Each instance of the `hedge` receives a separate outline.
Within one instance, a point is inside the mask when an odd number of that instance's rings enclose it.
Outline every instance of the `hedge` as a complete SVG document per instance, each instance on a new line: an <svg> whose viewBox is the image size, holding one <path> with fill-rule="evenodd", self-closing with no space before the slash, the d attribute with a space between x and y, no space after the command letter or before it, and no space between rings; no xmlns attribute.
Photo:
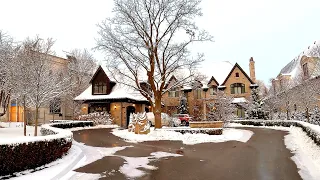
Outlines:
<svg viewBox="0 0 320 180"><path fill-rule="evenodd" d="M76 122L57 123L42 125L40 131L43 136L32 137L22 138L18 138L14 141L11 139L1 141L0 146L0 176L13 176L15 173L30 169L35 169L39 167L54 161L66 154L72 145L73 136L72 132L64 129L66 128L77 127L92 126L93 122L88 121L84 122Z"/></svg>
<svg viewBox="0 0 320 180"><path fill-rule="evenodd" d="M223 133L223 129L221 128L167 128L163 129L160 130L170 131L173 131L178 132L182 134L188 133L193 134L197 134L199 133L211 135L221 135Z"/></svg>
<svg viewBox="0 0 320 180"><path fill-rule="evenodd" d="M292 126L299 127L319 146L320 146L320 127L316 125L311 124L306 122L289 120L235 120L233 121L229 121L232 123L239 123L243 125L263 126L279 126L288 127Z"/></svg>

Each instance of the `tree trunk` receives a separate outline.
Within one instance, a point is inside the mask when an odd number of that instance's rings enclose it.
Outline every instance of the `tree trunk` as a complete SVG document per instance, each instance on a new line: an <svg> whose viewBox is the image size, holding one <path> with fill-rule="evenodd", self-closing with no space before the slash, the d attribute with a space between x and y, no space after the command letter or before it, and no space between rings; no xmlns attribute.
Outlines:
<svg viewBox="0 0 320 180"><path fill-rule="evenodd" d="M53 116L52 122L54 123L54 114L55 116L54 112L52 116Z"/></svg>
<svg viewBox="0 0 320 180"><path fill-rule="evenodd" d="M34 136L37 136L37 132L38 120L38 109L40 108L36 107L35 120L35 129Z"/></svg>
<svg viewBox="0 0 320 180"><path fill-rule="evenodd" d="M24 126L24 136L26 136L26 128L27 124L26 111L26 107L25 94L23 97L23 112Z"/></svg>
<svg viewBox="0 0 320 180"><path fill-rule="evenodd" d="M163 127L161 125L161 93L159 96L158 94L155 98L155 104L153 110L154 115L155 119L155 128L159 128Z"/></svg>

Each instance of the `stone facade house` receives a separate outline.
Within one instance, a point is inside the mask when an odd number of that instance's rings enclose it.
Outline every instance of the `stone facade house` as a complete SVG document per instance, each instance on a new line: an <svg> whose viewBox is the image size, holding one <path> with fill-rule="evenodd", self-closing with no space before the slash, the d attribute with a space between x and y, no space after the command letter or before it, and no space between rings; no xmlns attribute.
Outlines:
<svg viewBox="0 0 320 180"><path fill-rule="evenodd" d="M252 56L249 61L250 77L247 74L237 63L234 65L227 61L216 63L212 63L209 70L203 69L198 70L207 77L205 80L198 83L198 85L193 87L187 86L172 88L171 89L172 85L178 80L174 77L170 78L169 82L168 82L166 87L168 90L164 95L162 99L164 106L163 111L169 114L174 114L178 113L178 107L180 104L180 100L181 96L185 96L187 98L188 106L188 113L193 116L194 116L196 120L206 120L208 98L211 102L216 98L216 94L218 90L224 91L226 95L234 98L233 103L238 104L237 109L235 113L238 117L243 118L244 116L244 109L241 105L241 103L247 103L251 95L251 89L257 87L255 73L255 63Z"/></svg>
<svg viewBox="0 0 320 180"><path fill-rule="evenodd" d="M301 53L295 58L282 68L277 77L273 78L271 82L272 84L271 88L273 95L276 95L281 100L281 95L286 94L289 96L295 98L290 98L289 107L291 111L304 111L304 107L298 106L300 97L295 96L300 93L301 89L301 83L304 87L306 82L313 85L313 87L318 87L320 84L320 41L315 41L314 43ZM285 108L284 106L285 102L280 102L280 110L284 112ZM312 108L320 105L320 101L312 103ZM313 97L318 100L320 97ZM320 92L316 92L315 95L315 96L316 94Z"/></svg>
<svg viewBox="0 0 320 180"><path fill-rule="evenodd" d="M144 112L149 112L151 107L147 100L139 92L134 90L121 84L117 83L112 79L110 75L108 77L108 72L103 66L99 66L92 78L89 87L73 100L82 102L81 114L86 114L94 112L108 112L112 117L114 119L114 123L122 127L127 127L129 123L129 118L131 113Z"/></svg>

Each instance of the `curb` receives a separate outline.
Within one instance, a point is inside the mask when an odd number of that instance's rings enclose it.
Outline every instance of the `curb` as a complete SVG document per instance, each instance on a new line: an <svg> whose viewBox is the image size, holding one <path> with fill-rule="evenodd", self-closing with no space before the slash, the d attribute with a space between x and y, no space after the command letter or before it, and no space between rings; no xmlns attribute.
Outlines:
<svg viewBox="0 0 320 180"><path fill-rule="evenodd" d="M68 173L73 170L73 169L76 165L84 156L84 154L80 147L76 145L73 144L71 145L79 149L80 149L81 152L75 160L73 160L73 162L67 166L64 170L57 174L55 177L51 178L51 180L58 180L60 179Z"/></svg>

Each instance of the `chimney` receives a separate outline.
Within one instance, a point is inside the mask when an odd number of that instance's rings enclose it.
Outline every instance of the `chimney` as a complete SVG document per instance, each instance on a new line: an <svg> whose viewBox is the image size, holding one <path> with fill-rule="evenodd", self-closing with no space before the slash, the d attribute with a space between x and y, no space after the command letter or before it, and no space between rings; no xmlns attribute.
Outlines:
<svg viewBox="0 0 320 180"><path fill-rule="evenodd" d="M250 76L251 80L255 83L256 83L255 68L255 60L254 62L253 57L251 57L249 62Z"/></svg>

